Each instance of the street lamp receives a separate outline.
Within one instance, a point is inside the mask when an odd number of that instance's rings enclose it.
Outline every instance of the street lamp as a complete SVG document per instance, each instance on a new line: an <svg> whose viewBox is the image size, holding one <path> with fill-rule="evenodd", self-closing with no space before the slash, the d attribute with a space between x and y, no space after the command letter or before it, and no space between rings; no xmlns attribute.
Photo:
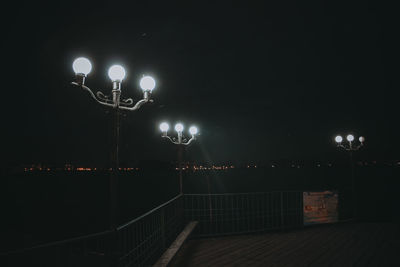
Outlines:
<svg viewBox="0 0 400 267"><path fill-rule="evenodd" d="M347 143L343 143L343 138L341 135L337 135L335 138L335 142L337 143L337 147L343 148L344 150L352 152L352 151L356 151L358 150L364 145L365 139L363 136L360 136L358 140L360 141L358 142L360 143L356 144L354 142L355 137L351 134L348 134L346 137Z"/></svg>
<svg viewBox="0 0 400 267"><path fill-rule="evenodd" d="M186 146L190 145L196 138L198 134L198 129L196 126L192 126L189 128L189 132L191 136L188 140L183 134L184 127L182 123L177 123L174 128L177 133L177 137L172 137L168 136L169 124L165 122L162 122L159 127L162 133L162 137L167 139L171 141L173 144L178 145L178 156L179 176L180 190L180 194L183 194L182 170L182 160L183 148Z"/></svg>
<svg viewBox="0 0 400 267"><path fill-rule="evenodd" d="M155 82L153 78L149 76L144 76L140 82L140 86L143 92L143 98L134 104L134 102L131 98L121 99L121 84L126 76L126 71L122 66L118 65L111 66L108 71L108 75L111 80L112 84L111 96L107 96L99 91L95 94L90 88L85 85L85 80L88 74L91 72L92 66L89 60L83 57L79 57L74 61L72 66L75 73L76 81L71 83L73 85L81 88L88 92L93 99L98 103L112 109L114 117L113 123L114 139L114 143L112 151L112 169L110 177L110 226L112 230L116 228L117 206L117 187L119 163L118 152L119 148L120 114L124 111L135 111L148 102L153 102L150 95L155 87Z"/></svg>
<svg viewBox="0 0 400 267"><path fill-rule="evenodd" d="M351 169L352 188L353 202L353 218L355 218L356 214L356 199L355 178L355 170L353 157L353 153L354 151L358 151L363 145L364 147L365 138L361 135L358 139L358 144L354 143L355 138L353 134L348 134L346 137L347 142L343 144L343 138L340 134L335 137L335 142L337 143L337 147L349 152L350 157Z"/></svg>

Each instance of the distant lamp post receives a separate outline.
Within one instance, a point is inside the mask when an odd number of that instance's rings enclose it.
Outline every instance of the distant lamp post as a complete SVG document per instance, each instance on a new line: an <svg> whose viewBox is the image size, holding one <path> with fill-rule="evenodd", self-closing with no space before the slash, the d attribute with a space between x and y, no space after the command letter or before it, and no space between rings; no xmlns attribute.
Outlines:
<svg viewBox="0 0 400 267"><path fill-rule="evenodd" d="M364 145L365 139L363 136L360 136L358 140L360 141L358 142L360 143L356 144L354 142L355 137L351 134L348 134L346 137L347 143L343 143L343 137L340 135L336 136L335 138L335 142L336 142L338 147L342 148L347 151L356 151L358 150Z"/></svg>
<svg viewBox="0 0 400 267"><path fill-rule="evenodd" d="M120 115L122 111L134 111L139 109L143 105L148 102L153 102L151 95L156 84L154 79L149 76L144 76L140 82L140 86L143 92L143 98L134 104L134 102L131 98L123 99L121 97L121 84L126 76L126 71L121 65L115 65L111 66L108 71L108 75L112 82L111 96L107 96L99 91L95 94L90 88L85 85L85 80L88 74L91 72L92 66L89 60L83 57L79 57L74 61L72 66L75 73L76 81L71 83L72 85L80 87L89 93L92 98L98 103L112 109L114 117L113 123L114 141L112 152L112 171L110 177L110 225L111 229L115 229L116 225L117 211L117 187L119 164L118 152L119 148Z"/></svg>
<svg viewBox="0 0 400 267"><path fill-rule="evenodd" d="M179 176L180 190L180 194L183 194L182 167L182 160L183 148L186 146L190 145L196 138L198 134L198 128L194 126L189 127L189 132L191 136L188 140L183 134L184 127L182 123L177 123L174 128L177 133L177 137L171 137L168 135L169 125L168 123L164 122L160 124L160 129L162 133L162 138L166 138L172 142L173 144L178 145L178 156Z"/></svg>
<svg viewBox="0 0 400 267"><path fill-rule="evenodd" d="M347 142L343 143L343 136L339 135L335 137L335 142L337 143L337 147L349 152L350 157L351 169L352 188L353 200L353 218L357 217L356 216L357 210L356 200L357 201L356 195L355 180L355 169L353 157L353 152L359 150L363 145L364 147L365 138L361 135L358 139L358 144L354 143L355 138L352 134L348 134L346 137Z"/></svg>

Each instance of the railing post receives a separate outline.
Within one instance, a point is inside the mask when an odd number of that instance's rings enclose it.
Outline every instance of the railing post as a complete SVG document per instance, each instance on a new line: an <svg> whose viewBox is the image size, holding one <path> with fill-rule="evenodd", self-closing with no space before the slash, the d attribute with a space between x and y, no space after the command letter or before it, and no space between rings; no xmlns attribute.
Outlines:
<svg viewBox="0 0 400 267"><path fill-rule="evenodd" d="M284 229L284 221L283 206L283 191L281 191L280 194L280 205L281 213L280 211L281 215L281 229Z"/></svg>
<svg viewBox="0 0 400 267"><path fill-rule="evenodd" d="M179 210L180 208L181 222L181 227L183 227L186 221L186 216L187 218L185 211L185 196L183 193L180 197L180 202L179 200L180 205Z"/></svg>
<svg viewBox="0 0 400 267"><path fill-rule="evenodd" d="M166 248L166 239L165 222L165 212L163 207L160 212L161 229L162 246L163 250L163 252Z"/></svg>
<svg viewBox="0 0 400 267"><path fill-rule="evenodd" d="M208 196L209 208L209 212L210 222L214 221L213 220L212 215L212 208L211 195L211 191L209 177L210 176L206 175L207 184L208 192Z"/></svg>
<svg viewBox="0 0 400 267"><path fill-rule="evenodd" d="M112 231L110 231L108 241L108 247L107 251L108 251L107 256L109 264L110 267L116 267L119 265L119 261L118 254L119 256L118 245L118 233L116 229Z"/></svg>

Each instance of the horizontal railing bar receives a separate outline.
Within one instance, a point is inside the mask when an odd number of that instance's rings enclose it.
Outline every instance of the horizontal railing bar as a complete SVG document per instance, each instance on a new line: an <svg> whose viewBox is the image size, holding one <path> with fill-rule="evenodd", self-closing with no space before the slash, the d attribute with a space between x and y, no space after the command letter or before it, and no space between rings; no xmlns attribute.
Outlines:
<svg viewBox="0 0 400 267"><path fill-rule="evenodd" d="M207 194L209 193L197 194L184 194L184 196L219 196L236 195L251 195L260 194L277 193L294 192L306 192L304 191L294 190L290 190L288 191L277 191L259 192L241 193L215 193Z"/></svg>
<svg viewBox="0 0 400 267"><path fill-rule="evenodd" d="M128 226L138 221L152 213L162 208L179 198L180 197L184 195L182 194L180 194L178 195L172 199L164 203L153 209L138 217L118 227L117 226L117 231L119 231Z"/></svg>

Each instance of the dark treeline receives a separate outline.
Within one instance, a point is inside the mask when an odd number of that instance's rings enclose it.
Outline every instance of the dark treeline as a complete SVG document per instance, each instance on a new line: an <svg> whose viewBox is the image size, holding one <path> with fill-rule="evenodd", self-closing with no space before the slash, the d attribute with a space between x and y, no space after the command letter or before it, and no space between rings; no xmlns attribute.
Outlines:
<svg viewBox="0 0 400 267"><path fill-rule="evenodd" d="M97 232L108 229L109 174L105 172L41 172L3 173L2 190L2 217L1 224L2 234L1 251L5 251ZM237 168L225 170L189 171L184 172L184 193L218 193L259 192L289 190L314 191L323 190L337 190L340 194L348 196L351 192L351 172L349 166L330 167L326 165L320 167L308 168ZM153 170L145 168L139 171L121 172L119 179L119 203L118 220L121 224L131 220L170 199L178 194L178 172L172 169L166 170ZM357 198L359 217L364 220L399 221L397 191L400 184L400 168L395 166L357 166L355 170Z"/></svg>

